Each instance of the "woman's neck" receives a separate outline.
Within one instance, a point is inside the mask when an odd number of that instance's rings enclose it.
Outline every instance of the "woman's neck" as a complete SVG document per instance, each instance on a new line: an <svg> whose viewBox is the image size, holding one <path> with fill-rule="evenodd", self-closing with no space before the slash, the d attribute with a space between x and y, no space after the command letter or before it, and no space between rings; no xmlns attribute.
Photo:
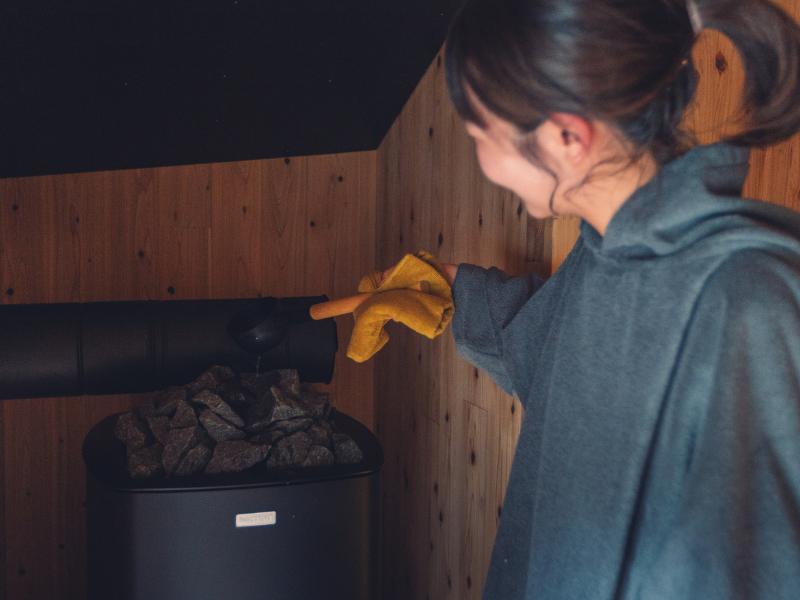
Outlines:
<svg viewBox="0 0 800 600"><path fill-rule="evenodd" d="M632 194L651 180L657 173L658 165L649 153L626 166L615 165L610 163L596 168L605 172L590 173L589 178L584 185L574 191L574 195L565 200L564 209L583 218L601 234L605 235L606 230L612 218Z"/></svg>

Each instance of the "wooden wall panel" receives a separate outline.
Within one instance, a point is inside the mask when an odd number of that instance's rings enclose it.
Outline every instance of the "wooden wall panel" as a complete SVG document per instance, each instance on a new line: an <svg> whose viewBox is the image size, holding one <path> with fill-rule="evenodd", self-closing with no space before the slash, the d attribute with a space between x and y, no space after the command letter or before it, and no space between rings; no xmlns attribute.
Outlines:
<svg viewBox="0 0 800 600"><path fill-rule="evenodd" d="M305 236L305 250L302 295L316 295L327 294L331 299L357 294L358 285L362 277L376 268L375 253L375 219L376 153L367 153L355 153L314 157L304 181L306 186L304 202L308 221ZM337 318L340 353L330 391L339 409L358 418L373 429L375 425L373 395L373 362L357 363L345 357L354 322L351 314Z"/></svg>
<svg viewBox="0 0 800 600"><path fill-rule="evenodd" d="M3 410L5 423L4 436L6 462L3 492L7 508L5 526L4 551L7 579L4 596L10 599L59 598L80 599L85 597L85 554L84 471L81 453L83 439L93 425L108 414L128 410L141 403L145 396L122 396L18 400L4 401Z"/></svg>
<svg viewBox="0 0 800 600"><path fill-rule="evenodd" d="M137 239L137 214L140 222L149 224L150 231L154 230L154 209L152 197L152 171L115 171L77 176L76 202L79 207L81 247L82 252L81 269L81 301L132 300L145 300L152 285L150 281L142 280L139 267Z"/></svg>
<svg viewBox="0 0 800 600"><path fill-rule="evenodd" d="M520 410L510 413L511 400L490 379L456 356L450 331L432 340L389 324L390 343L375 356L375 398L379 433L387 458L385 471L386 501L384 535L384 599L480 598L500 508L519 429ZM426 249L443 262L471 262L486 266L495 265L517 274L535 266L526 260L528 218L517 197L487 182L478 167L473 146L446 95L442 58L437 57L378 150L377 248L378 264L388 268L406 254Z"/></svg>
<svg viewBox="0 0 800 600"><path fill-rule="evenodd" d="M552 247L551 258L552 262L551 271L555 272L559 267L571 250L580 235L579 227L580 223L580 218L572 215L564 215L553 218L552 227Z"/></svg>
<svg viewBox="0 0 800 600"><path fill-rule="evenodd" d="M137 254L139 260L158 265L158 289L154 298L161 300L170 298L181 299L204 298L210 297L209 278L209 246L211 226L212 200L211 189L212 165L204 164L155 169L155 194L157 199L158 235L153 242L153 246L139 249Z"/></svg>
<svg viewBox="0 0 800 600"><path fill-rule="evenodd" d="M0 181L0 190L3 195L2 217L0 221L0 239L4 240L3 249L0 253L2 260L1 271L4 300L18 302L52 301L53 291L46 283L54 277L55 267L53 263L55 234L52 214L46 210L46 198L52 194L51 182L35 179Z"/></svg>
<svg viewBox="0 0 800 600"><path fill-rule="evenodd" d="M261 165L258 161L215 164L212 171L212 207L209 254L210 258L210 270L209 293L212 298L228 298L233 290L241 297L255 297L261 288L261 251L259 238L261 229ZM222 247L228 251L222 252Z"/></svg>
<svg viewBox="0 0 800 600"><path fill-rule="evenodd" d="M376 152L339 155L139 170L0 180L0 303L193 299L327 294L332 297L355 293L361 276L375 268ZM84 469L80 452L83 439L91 427L105 416L140 405L146 394L2 401L0 413L0 598L23 600L85 598L85 560ZM343 355L352 327L352 316L338 317L340 350L330 391L336 407L373 427L373 363L356 364Z"/></svg>
<svg viewBox="0 0 800 600"><path fill-rule="evenodd" d="M25 405L25 417L37 424L37 433L8 425L20 421L18 407L11 403L4 406L6 422L5 442L17 458L7 466L4 487L7 502L6 543L7 558L6 565L9 576L7 594L9 598L26 598L47 597L55 587L58 574L52 569L55 496L53 488L57 473L57 436L55 414L47 400L37 399ZM39 555L47 559L40 562Z"/></svg>
<svg viewBox="0 0 800 600"><path fill-rule="evenodd" d="M289 274L306 272L307 264L306 239L311 231L308 209L306 186L310 159L306 157L264 162L262 170L262 192L263 196L262 219L261 254L265 265L269 265L267 278L262 282L269 295L279 297L305 294L305 278L299 280Z"/></svg>

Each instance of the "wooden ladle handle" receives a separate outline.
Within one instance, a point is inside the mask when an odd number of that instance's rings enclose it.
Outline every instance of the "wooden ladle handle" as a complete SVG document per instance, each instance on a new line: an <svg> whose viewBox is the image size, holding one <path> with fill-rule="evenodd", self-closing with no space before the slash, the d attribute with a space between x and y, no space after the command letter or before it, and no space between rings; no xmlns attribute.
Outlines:
<svg viewBox="0 0 800 600"><path fill-rule="evenodd" d="M319 320L327 318L351 313L367 299L374 294L368 292L349 297L333 300L312 305L309 310L312 319ZM409 289L426 293L430 291L430 284L426 281L420 281L405 289Z"/></svg>

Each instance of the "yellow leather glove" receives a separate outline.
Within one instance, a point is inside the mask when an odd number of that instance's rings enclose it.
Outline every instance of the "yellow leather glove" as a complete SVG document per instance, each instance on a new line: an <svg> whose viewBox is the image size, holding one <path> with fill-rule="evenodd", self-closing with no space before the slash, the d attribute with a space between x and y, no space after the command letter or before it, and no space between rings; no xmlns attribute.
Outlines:
<svg viewBox="0 0 800 600"><path fill-rule="evenodd" d="M432 339L444 330L452 318L454 309L450 287L439 271L439 264L433 256L426 252L420 252L415 256L408 253L381 284L382 272L378 271L363 277L358 289L359 293L372 292L372 296L362 303L354 312L355 324L346 355L358 362L366 361L385 345L390 338L383 328L389 320L401 322L413 330ZM428 282L429 288L427 292L414 291L406 288L422 281Z"/></svg>

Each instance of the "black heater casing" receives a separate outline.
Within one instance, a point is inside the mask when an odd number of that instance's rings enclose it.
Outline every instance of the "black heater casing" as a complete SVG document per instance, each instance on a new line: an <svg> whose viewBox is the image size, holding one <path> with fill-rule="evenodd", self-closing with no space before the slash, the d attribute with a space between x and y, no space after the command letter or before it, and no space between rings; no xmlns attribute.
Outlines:
<svg viewBox="0 0 800 600"><path fill-rule="evenodd" d="M350 417L337 412L335 422L341 431L353 437L365 456L360 465L343 465L271 472L262 466L241 473L158 479L155 483L137 483L128 478L124 468L124 448L112 437L116 414L100 422L86 437L83 452L87 470L87 593L88 600L377 600L379 596L383 454L379 442L368 429ZM237 528L237 515L260 515L274 515L274 524Z"/></svg>

